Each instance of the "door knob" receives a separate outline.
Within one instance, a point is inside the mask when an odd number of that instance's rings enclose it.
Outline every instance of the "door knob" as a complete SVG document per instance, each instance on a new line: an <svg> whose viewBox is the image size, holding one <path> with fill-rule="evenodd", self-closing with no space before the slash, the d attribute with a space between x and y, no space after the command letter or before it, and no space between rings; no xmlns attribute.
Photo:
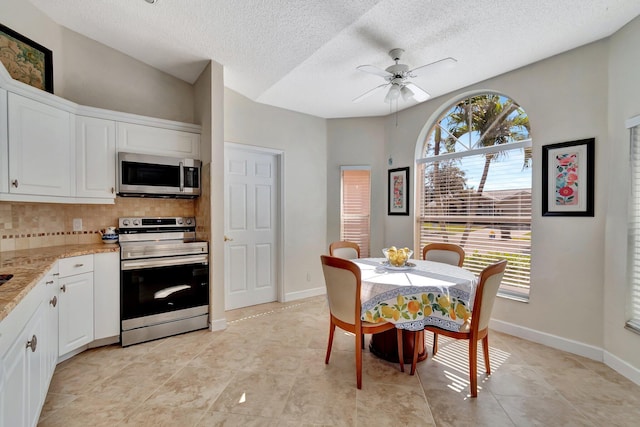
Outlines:
<svg viewBox="0 0 640 427"><path fill-rule="evenodd" d="M31 348L31 351L34 352L36 351L37 343L37 339L36 335L33 335L31 340L27 341L26 348Z"/></svg>
<svg viewBox="0 0 640 427"><path fill-rule="evenodd" d="M231 238L230 238L225 235L224 238L224 240L225 242L229 241L233 241L235 239Z"/></svg>

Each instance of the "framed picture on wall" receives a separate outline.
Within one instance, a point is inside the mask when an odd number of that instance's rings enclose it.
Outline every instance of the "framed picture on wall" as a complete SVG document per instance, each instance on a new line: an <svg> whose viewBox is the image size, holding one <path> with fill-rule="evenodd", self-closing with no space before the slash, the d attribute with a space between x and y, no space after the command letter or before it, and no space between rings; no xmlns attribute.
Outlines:
<svg viewBox="0 0 640 427"><path fill-rule="evenodd" d="M388 215L409 215L409 167L390 169L388 172Z"/></svg>
<svg viewBox="0 0 640 427"><path fill-rule="evenodd" d="M0 60L12 78L42 90L53 93L53 78L52 51L3 25L0 23Z"/></svg>
<svg viewBox="0 0 640 427"><path fill-rule="evenodd" d="M581 216L594 217L594 165L595 139L592 138L548 145L542 147L542 216Z"/></svg>

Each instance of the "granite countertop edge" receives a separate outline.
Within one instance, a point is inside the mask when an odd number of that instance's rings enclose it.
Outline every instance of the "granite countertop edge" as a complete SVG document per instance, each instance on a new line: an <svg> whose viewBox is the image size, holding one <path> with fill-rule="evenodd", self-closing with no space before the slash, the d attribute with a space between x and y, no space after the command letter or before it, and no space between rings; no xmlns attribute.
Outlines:
<svg viewBox="0 0 640 427"><path fill-rule="evenodd" d="M36 285L40 281L59 259L91 254L115 252L119 252L119 245L115 244L94 243L90 244L78 244L46 247L34 249L0 252L0 275L13 274L12 278L0 287L0 321L6 318L9 314Z"/></svg>

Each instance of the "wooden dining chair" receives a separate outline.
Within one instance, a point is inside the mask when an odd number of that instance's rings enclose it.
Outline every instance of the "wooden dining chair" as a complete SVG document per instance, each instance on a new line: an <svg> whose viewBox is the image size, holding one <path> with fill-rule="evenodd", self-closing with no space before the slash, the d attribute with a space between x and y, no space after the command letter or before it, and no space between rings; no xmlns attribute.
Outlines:
<svg viewBox="0 0 640 427"><path fill-rule="evenodd" d="M457 265L458 267L462 267L465 255L464 249L458 245L450 243L432 243L424 246L423 251L423 259L431 261L440 262L452 265Z"/></svg>
<svg viewBox="0 0 640 427"><path fill-rule="evenodd" d="M355 346L356 368L357 388L362 389L362 342L364 334L374 334L394 329L395 325L389 322L372 323L361 320L361 303L360 299L361 285L361 273L359 267L351 261L336 257L322 255L321 260L326 286L330 312L330 329L325 360L325 364L329 364L334 334L336 326L348 332L355 334ZM401 371L404 371L402 336L402 329L397 329L398 352L399 356Z"/></svg>
<svg viewBox="0 0 640 427"><path fill-rule="evenodd" d="M469 348L468 352L470 377L470 389L472 397L477 397L477 342L482 340L485 368L486 373L490 374L489 350L488 335L489 331L488 326L495 299L507 265L507 260L502 260L487 267L481 272L478 286L476 290L471 317L470 325L466 328L456 331L445 330L431 325L425 326L425 331L429 331L456 339L464 339L469 341ZM414 351L410 375L414 374L418 355L416 342L414 342ZM436 355L435 351L432 356Z"/></svg>
<svg viewBox="0 0 640 427"><path fill-rule="evenodd" d="M464 249L458 245L450 243L431 243L424 246L422 251L424 260L440 262L461 267L463 266L465 254ZM433 338L432 354L437 353L438 340L438 336L435 332Z"/></svg>
<svg viewBox="0 0 640 427"><path fill-rule="evenodd" d="M360 258L360 248L358 244L353 242L347 241L337 241L331 243L329 247L329 255L335 257L346 259L355 259Z"/></svg>

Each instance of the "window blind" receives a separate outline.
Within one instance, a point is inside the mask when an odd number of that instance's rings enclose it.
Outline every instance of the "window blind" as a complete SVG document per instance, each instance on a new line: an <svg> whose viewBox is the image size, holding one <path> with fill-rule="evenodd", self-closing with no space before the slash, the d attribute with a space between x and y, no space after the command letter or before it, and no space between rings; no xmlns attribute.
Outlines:
<svg viewBox="0 0 640 427"><path fill-rule="evenodd" d="M631 119L628 124L631 132L631 200L629 224L629 258L628 262L629 268L630 284L629 289L630 295L626 327L640 333L640 120L635 120ZM636 119L640 119L639 115Z"/></svg>
<svg viewBox="0 0 640 427"><path fill-rule="evenodd" d="M350 241L356 243L360 246L360 257L369 257L370 249L370 169L367 167L352 167L342 166L341 213L341 224L340 239Z"/></svg>
<svg viewBox="0 0 640 427"><path fill-rule="evenodd" d="M460 152L420 159L418 166L423 187L419 213L420 249L429 243L438 242L456 243L465 249L464 267L478 274L487 266L501 259L508 259L508 266L499 292L519 298L527 298L529 293L531 246L531 171L525 165L525 147L530 146L531 139L517 148L509 149L505 146L494 147L490 150Z"/></svg>

